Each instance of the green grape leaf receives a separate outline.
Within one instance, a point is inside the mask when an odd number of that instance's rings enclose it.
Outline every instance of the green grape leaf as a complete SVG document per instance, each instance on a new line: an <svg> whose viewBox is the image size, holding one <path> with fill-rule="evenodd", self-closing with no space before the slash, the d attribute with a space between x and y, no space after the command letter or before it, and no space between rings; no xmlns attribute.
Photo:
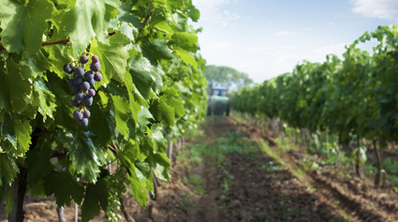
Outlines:
<svg viewBox="0 0 398 222"><path fill-rule="evenodd" d="M16 156L19 156L26 153L29 149L31 142L31 136L32 128L29 121L24 119L19 119L19 117L8 112L4 117L4 122L0 122L0 136L1 140L9 141L9 145L3 145L2 149L7 152Z"/></svg>
<svg viewBox="0 0 398 222"><path fill-rule="evenodd" d="M145 206L148 200L147 190L146 185L146 179L139 169L137 169L135 165L130 158L131 158L128 154L131 152L120 152L119 151L118 156L123 167L127 168L127 169L129 177L129 184L133 195L139 203L143 206Z"/></svg>
<svg viewBox="0 0 398 222"><path fill-rule="evenodd" d="M200 17L200 12L196 7L192 5L189 9L188 14L188 16L193 20L191 21L197 22L198 22L198 21Z"/></svg>
<svg viewBox="0 0 398 222"><path fill-rule="evenodd" d="M31 142L31 138L32 128L29 120L23 119L18 118L14 117L14 122L15 132L17 132L17 150L16 155L20 155L24 154L29 150Z"/></svg>
<svg viewBox="0 0 398 222"><path fill-rule="evenodd" d="M163 91L166 96L166 103L170 106L174 108L175 116L176 118L180 118L185 115L185 113L184 104L183 104L181 99L178 95L176 90L173 88L168 88Z"/></svg>
<svg viewBox="0 0 398 222"><path fill-rule="evenodd" d="M37 149L37 148L32 150L27 153L27 169L29 169L27 172L27 178L28 184L32 185L38 182L42 179L42 177L46 176L52 172L53 167L50 161L49 157L50 155L47 150Z"/></svg>
<svg viewBox="0 0 398 222"><path fill-rule="evenodd" d="M11 58L7 62L6 68L5 70L0 67L0 81L1 85L0 90L0 109L10 110L12 104L12 108L17 112L21 112L25 110L27 106L28 95L30 95L31 91L31 84L29 79L23 79L19 68Z"/></svg>
<svg viewBox="0 0 398 222"><path fill-rule="evenodd" d="M129 105L127 100L125 98L118 96L111 96L113 102L114 112L116 123L117 128L118 126L119 131L123 136L128 137L129 135L129 129L127 125L130 115L129 116L130 110Z"/></svg>
<svg viewBox="0 0 398 222"><path fill-rule="evenodd" d="M76 178L67 172L59 172L53 171L44 178L44 189L47 196L54 194L56 198L56 202L58 206L63 206L65 205L70 206L72 198L76 203L80 204L84 196L84 185L80 182L76 181Z"/></svg>
<svg viewBox="0 0 398 222"><path fill-rule="evenodd" d="M149 155L145 161L146 162L153 168L156 176L157 177L163 180L168 180L170 179L170 175L168 172L168 168L171 166L169 161L167 155L163 153L156 153L158 154L153 154Z"/></svg>
<svg viewBox="0 0 398 222"><path fill-rule="evenodd" d="M140 181L145 183L146 190L147 189L151 191L154 191L151 168L149 164L145 162L135 162L136 169L139 175L136 175L143 179Z"/></svg>
<svg viewBox="0 0 398 222"><path fill-rule="evenodd" d="M57 45L51 45L44 47L44 48L49 55L48 54L48 58L50 61L50 66L49 70L56 73L59 77L59 78L63 79L68 74L64 72L63 67L66 64L72 61L72 58L65 56L61 53L61 50L59 46Z"/></svg>
<svg viewBox="0 0 398 222"><path fill-rule="evenodd" d="M133 79L134 84L144 98L148 100L150 99L151 92L157 93L161 90L162 84L162 78L160 74L162 71L151 65L148 59L144 58L141 53L138 53L135 58L131 59L129 63L130 71L129 71Z"/></svg>
<svg viewBox="0 0 398 222"><path fill-rule="evenodd" d="M82 131L76 131L72 141L69 144L69 157L73 164L76 170L76 172L81 174L91 183L96 183L100 171L99 167L105 163L105 158L101 150L95 147L89 135L91 133Z"/></svg>
<svg viewBox="0 0 398 222"><path fill-rule="evenodd" d="M131 42L135 42L133 41L135 40L134 33L138 33L138 32L137 28L133 26L129 26L129 24L124 22L123 21L119 29L121 33L127 37L128 37L128 38Z"/></svg>
<svg viewBox="0 0 398 222"><path fill-rule="evenodd" d="M126 88L128 92L129 101L130 109L133 118L135 122L136 123L140 122L139 121L138 117L138 113L141 109L140 104L135 100L134 96L135 92L135 88L133 84L132 78L130 74L131 73L126 73L124 81ZM137 124L135 124L135 128Z"/></svg>
<svg viewBox="0 0 398 222"><path fill-rule="evenodd" d="M77 0L76 5L64 14L61 26L65 29L65 33L69 38L72 46L74 57L80 56L94 37L105 43L108 34L102 31L107 29L110 20L116 18L117 14L117 9L120 4L118 0Z"/></svg>
<svg viewBox="0 0 398 222"><path fill-rule="evenodd" d="M40 78L34 82L33 87L32 100L33 104L37 107L39 112L43 117L43 121L45 121L47 116L51 118L53 118L53 111L56 107L55 98L54 93L53 95L51 91L49 91L45 84L43 79Z"/></svg>
<svg viewBox="0 0 398 222"><path fill-rule="evenodd" d="M166 151L167 147L167 141L164 137L159 126L159 125L154 124L151 128L153 140L154 140L154 152L159 153L163 153Z"/></svg>
<svg viewBox="0 0 398 222"><path fill-rule="evenodd" d="M174 49L174 50L177 54L178 55L179 55L183 62L187 65L189 65L189 64L195 67L199 66L198 65L195 59L196 58L194 58L186 51L182 49L176 48L178 49Z"/></svg>
<svg viewBox="0 0 398 222"><path fill-rule="evenodd" d="M126 4L122 3L120 7L118 8L119 12L118 19L119 21L123 21L132 24L134 27L139 28L144 28L144 26L141 22L139 17L138 17L132 13L132 5L130 4Z"/></svg>
<svg viewBox="0 0 398 222"><path fill-rule="evenodd" d="M19 171L18 167L16 163L8 154L4 153L0 153L0 173L1 171L0 178L0 187L2 187L12 183L14 180L14 179ZM1 150L1 146L0 148Z"/></svg>
<svg viewBox="0 0 398 222"><path fill-rule="evenodd" d="M138 125L136 134L140 136L143 136L145 133L147 129L147 124L149 123L149 119L153 119L153 115L151 113L148 109L148 108L142 106L140 111L138 113Z"/></svg>
<svg viewBox="0 0 398 222"><path fill-rule="evenodd" d="M54 4L57 9L61 9L64 10L68 9L72 7L76 4L76 0L51 0Z"/></svg>
<svg viewBox="0 0 398 222"><path fill-rule="evenodd" d="M174 108L168 105L166 101L166 96L161 96L160 99L156 100L153 101L150 107L150 110L156 120L160 121L164 121L168 126L173 126L175 123L175 117Z"/></svg>
<svg viewBox="0 0 398 222"><path fill-rule="evenodd" d="M149 189L146 185L146 181L147 179L141 171L133 164L132 164L130 168L130 183L129 183L131 191L136 200L143 206L145 207L147 203L148 199L148 195L147 190Z"/></svg>
<svg viewBox="0 0 398 222"><path fill-rule="evenodd" d="M167 42L169 41L162 39L156 39L142 46L142 52L144 56L150 60L155 62L160 59L162 59L171 60L173 57L172 50L168 47Z"/></svg>
<svg viewBox="0 0 398 222"><path fill-rule="evenodd" d="M19 52L26 48L26 52L31 55L37 53L42 46L42 38L43 34L47 28L47 24L46 20L50 18L53 8L51 3L47 0L31 0L26 4L21 3L14 1L1 1L0 4L1 11L0 12L0 20L3 31L1 33L1 41L4 47L10 52Z"/></svg>
<svg viewBox="0 0 398 222"><path fill-rule="evenodd" d="M187 28L187 23L188 19L184 14L180 13L173 13L168 19L169 22L173 27L176 31L181 32L185 32Z"/></svg>
<svg viewBox="0 0 398 222"><path fill-rule="evenodd" d="M187 33L174 33L172 37L173 42L176 48L184 49L184 50L195 53L198 49L198 44L197 46L198 38L196 35Z"/></svg>
<svg viewBox="0 0 398 222"><path fill-rule="evenodd" d="M92 105L90 110L92 114L89 121L90 128L92 131L96 136L95 143L100 147L107 148L111 141L111 138L115 136L115 132L116 124L114 115L113 110L109 108L109 104L105 109L99 109L99 105ZM104 94L100 91L99 95L100 95Z"/></svg>
<svg viewBox="0 0 398 222"><path fill-rule="evenodd" d="M83 222L89 221L94 218L94 217L99 215L100 211L100 208L105 211L108 205L108 188L105 180L103 179L99 179L96 184L91 184L91 183L87 186L84 198L84 201L81 208L82 208L82 212L81 216Z"/></svg>
<svg viewBox="0 0 398 222"><path fill-rule="evenodd" d="M17 150L18 145L17 144L17 138L14 125L13 122L14 122L13 117L11 113L8 113L4 115L4 117L3 122L0 122L0 136L1 140L0 141L4 141L9 143L12 147L5 145L2 146L2 150L8 152L12 152L13 150Z"/></svg>
<svg viewBox="0 0 398 222"><path fill-rule="evenodd" d="M158 23L155 25L155 28L165 33L169 34L173 32L173 28L171 27L167 21L163 21Z"/></svg>
<svg viewBox="0 0 398 222"><path fill-rule="evenodd" d="M130 40L123 34L118 33L110 38L110 46L101 43L94 40L91 43L91 52L98 56L100 60L101 67L100 71L104 74L104 78L110 80L113 78L119 82L122 83L124 79L124 76L127 70L127 58L130 56L124 46L130 43ZM102 80L103 83L107 80Z"/></svg>

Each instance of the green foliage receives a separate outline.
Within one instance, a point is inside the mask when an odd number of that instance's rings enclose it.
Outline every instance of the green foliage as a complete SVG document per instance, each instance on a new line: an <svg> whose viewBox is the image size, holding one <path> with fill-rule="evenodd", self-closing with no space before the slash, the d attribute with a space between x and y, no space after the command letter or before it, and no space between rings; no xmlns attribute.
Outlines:
<svg viewBox="0 0 398 222"><path fill-rule="evenodd" d="M253 82L253 80L249 78L247 74L245 73L240 72L230 67L220 66L208 65L205 70L204 74L210 86L211 85L217 85L225 87L238 88L251 85Z"/></svg>
<svg viewBox="0 0 398 222"><path fill-rule="evenodd" d="M398 48L396 43L398 39L397 27L380 26L372 33L367 32L352 44L346 47L346 51L343 55L343 61L334 55L328 55L324 63L313 63L305 61L295 67L291 73L286 73L277 77L254 86L241 88L238 92L231 94L231 100L232 108L238 111L248 113L254 116L261 115L271 118L279 118L292 127L308 129L312 132L328 131L330 135L338 135L338 144L347 144L351 141L353 136L370 140L379 138L382 144L388 141L398 141L398 117L397 108L398 81L396 81L396 67L398 63ZM365 43L375 39L379 44L373 48L372 56L366 51L361 50L357 47L359 43Z"/></svg>
<svg viewBox="0 0 398 222"><path fill-rule="evenodd" d="M24 1L4 0L0 2L0 191L1 200L10 199L10 188L21 167L28 168L27 182L28 192L56 196L58 206L68 205L73 201L82 204L82 221L89 221L102 210L111 216L117 203L108 202L118 200L114 197L125 191L122 187L114 188L115 184L129 185L134 197L144 206L147 201L147 190L153 190L151 168L160 179L168 180L170 163L165 153L167 141L172 135L183 136L186 129L196 127L198 122L205 117L207 83L203 75L205 61L198 52L199 47L196 31L188 25L188 19L198 21L199 13L190 0L166 1L78 0L59 1L55 0L28 0ZM83 53L97 55L100 61L103 80L94 86L97 92L90 110L91 114L89 126L83 127L76 123L72 116L74 109L70 104L72 93L68 81L71 77L62 70L66 63L76 62ZM117 167L114 172L104 172L104 166L113 161ZM13 202L7 201L7 209L11 209ZM77 178L85 178L80 183Z"/></svg>

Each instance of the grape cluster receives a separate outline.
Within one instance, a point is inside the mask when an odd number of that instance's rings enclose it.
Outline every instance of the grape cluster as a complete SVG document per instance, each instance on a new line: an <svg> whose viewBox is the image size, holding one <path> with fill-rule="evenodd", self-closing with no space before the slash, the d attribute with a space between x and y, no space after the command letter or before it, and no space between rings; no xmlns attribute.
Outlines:
<svg viewBox="0 0 398 222"><path fill-rule="evenodd" d="M71 101L71 105L77 107L78 109L74 111L73 116L80 125L85 126L88 124L88 117L90 117L90 111L85 108L92 105L93 101L93 97L96 93L96 91L90 87L93 87L96 81L101 81L102 77L101 73L97 72L100 70L100 65L98 56L94 55L91 58L92 62L90 66L90 71L85 72L84 68L85 64L89 61L89 57L86 55L80 56L80 65L82 66L77 66L78 63L74 62L66 64L63 68L65 72L69 74L73 74L73 78L68 81L68 83L72 88L72 92L75 93Z"/></svg>

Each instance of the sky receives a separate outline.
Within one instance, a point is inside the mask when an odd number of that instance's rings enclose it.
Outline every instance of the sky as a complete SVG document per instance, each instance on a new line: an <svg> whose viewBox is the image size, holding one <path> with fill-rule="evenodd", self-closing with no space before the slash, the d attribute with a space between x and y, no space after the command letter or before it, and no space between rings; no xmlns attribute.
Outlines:
<svg viewBox="0 0 398 222"><path fill-rule="evenodd" d="M199 21L192 24L196 28L203 28L202 32L198 34L200 48L200 52L208 65L227 66L248 74L254 82L259 83L277 76L286 72L291 72L295 66L305 60L312 62L324 62L327 54L337 54L341 59L346 46L353 42L367 31L371 32L381 25L392 25L398 23L398 0L192 0L193 4L200 10L201 15ZM360 46L370 51L375 42Z"/></svg>

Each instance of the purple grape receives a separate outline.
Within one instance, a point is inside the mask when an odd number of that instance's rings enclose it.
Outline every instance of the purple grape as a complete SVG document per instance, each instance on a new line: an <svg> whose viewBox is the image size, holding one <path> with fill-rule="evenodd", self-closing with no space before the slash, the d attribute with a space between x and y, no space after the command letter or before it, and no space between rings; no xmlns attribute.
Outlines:
<svg viewBox="0 0 398 222"><path fill-rule="evenodd" d="M94 78L94 72L90 71L89 71L85 73L85 80L88 81L89 81Z"/></svg>
<svg viewBox="0 0 398 222"><path fill-rule="evenodd" d="M100 68L100 63L98 62L94 63L93 62L90 66L90 68L91 70L96 72L100 70L101 66Z"/></svg>
<svg viewBox="0 0 398 222"><path fill-rule="evenodd" d="M76 100L71 100L71 105L77 107L79 107L81 102L79 102L79 101L75 99Z"/></svg>
<svg viewBox="0 0 398 222"><path fill-rule="evenodd" d="M75 87L74 80L75 79L72 79L68 80L68 85L73 87L74 85Z"/></svg>
<svg viewBox="0 0 398 222"><path fill-rule="evenodd" d="M83 118L83 113L81 113L81 112L77 110L79 112L74 111L77 113L74 113L74 115L75 119L79 121L80 120Z"/></svg>
<svg viewBox="0 0 398 222"><path fill-rule="evenodd" d="M72 88L72 92L76 94L77 93L80 91L80 87L78 86L73 86Z"/></svg>
<svg viewBox="0 0 398 222"><path fill-rule="evenodd" d="M77 99L75 100L82 101L84 98L84 94L82 93L77 93L75 97Z"/></svg>
<svg viewBox="0 0 398 222"><path fill-rule="evenodd" d="M95 81L96 80L92 79L88 81L91 87L93 87L95 85Z"/></svg>
<svg viewBox="0 0 398 222"><path fill-rule="evenodd" d="M99 60L98 56L94 55L93 55L91 59L92 59L92 63L97 63Z"/></svg>
<svg viewBox="0 0 398 222"><path fill-rule="evenodd" d="M90 86L89 82L85 81L84 81L81 86L81 88L85 93L90 87Z"/></svg>
<svg viewBox="0 0 398 222"><path fill-rule="evenodd" d="M67 63L69 64L65 64L63 68L64 71L69 74L73 73L73 67L72 69L71 64Z"/></svg>
<svg viewBox="0 0 398 222"><path fill-rule="evenodd" d="M80 57L80 62L83 64L87 63L89 59L88 56L84 55Z"/></svg>
<svg viewBox="0 0 398 222"><path fill-rule="evenodd" d="M85 109L83 113L83 116L86 118L90 117L91 114L90 111Z"/></svg>
<svg viewBox="0 0 398 222"><path fill-rule="evenodd" d="M92 105L93 101L93 97L85 96L83 100L84 104L89 107L90 106Z"/></svg>
<svg viewBox="0 0 398 222"><path fill-rule="evenodd" d="M74 71L75 75L79 77L82 77L84 73L84 69L81 67L77 67Z"/></svg>
<svg viewBox="0 0 398 222"><path fill-rule="evenodd" d="M83 82L83 79L80 77L76 77L74 80L74 82L76 86L80 86Z"/></svg>
<svg viewBox="0 0 398 222"><path fill-rule="evenodd" d="M102 79L102 74L97 72L97 73L94 74L94 80L100 82Z"/></svg>
<svg viewBox="0 0 398 222"><path fill-rule="evenodd" d="M77 114L81 112L79 110L75 110L73 114L73 116L76 120L77 117Z"/></svg>
<svg viewBox="0 0 398 222"><path fill-rule="evenodd" d="M89 89L87 94L88 94L89 97L91 97L95 96L96 93L94 89Z"/></svg>
<svg viewBox="0 0 398 222"><path fill-rule="evenodd" d="M82 119L77 121L80 125L85 126L89 125L88 124L88 119L86 118L82 118Z"/></svg>

